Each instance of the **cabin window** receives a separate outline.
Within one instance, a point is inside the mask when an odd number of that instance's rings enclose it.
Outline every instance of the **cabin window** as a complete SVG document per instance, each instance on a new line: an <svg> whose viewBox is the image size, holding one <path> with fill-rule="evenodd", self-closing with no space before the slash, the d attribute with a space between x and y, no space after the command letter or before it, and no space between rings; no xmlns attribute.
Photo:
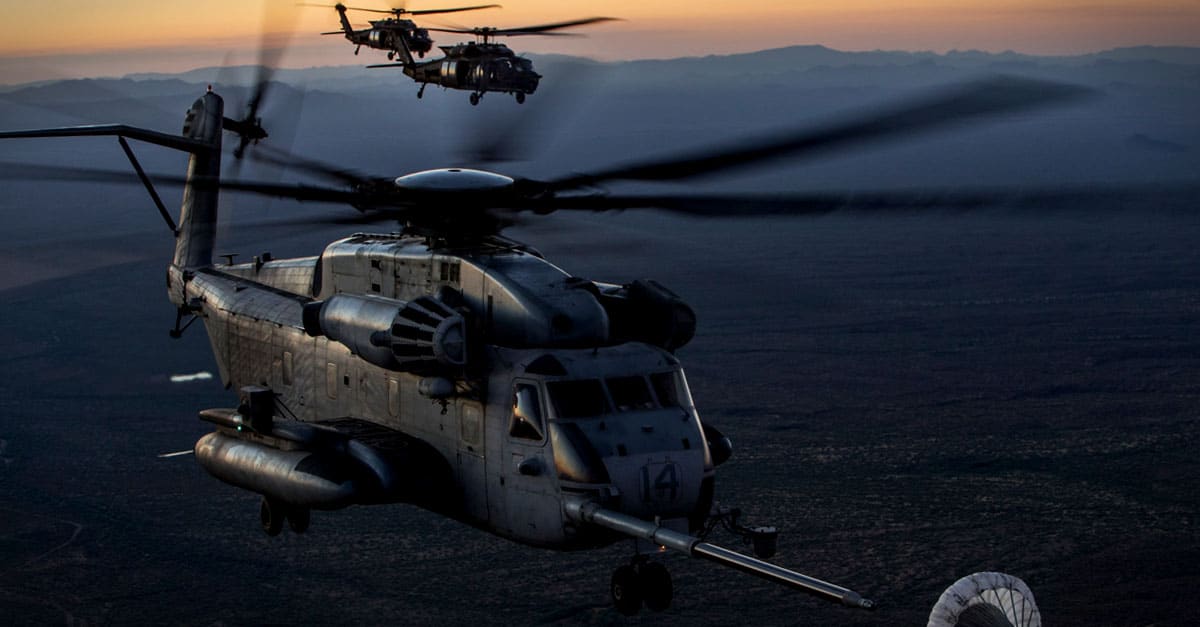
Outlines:
<svg viewBox="0 0 1200 627"><path fill-rule="evenodd" d="M512 403L512 418L510 424L510 437L529 440L539 440L543 439L542 430L542 412L537 387L528 383L517 383L514 387Z"/></svg>
<svg viewBox="0 0 1200 627"><path fill-rule="evenodd" d="M606 379L606 383L617 411L622 412L647 409L653 409L655 404L645 379L641 376L627 376Z"/></svg>
<svg viewBox="0 0 1200 627"><path fill-rule="evenodd" d="M460 282L460 266L457 262L442 261L440 264L440 280L444 282L448 282L456 284Z"/></svg>
<svg viewBox="0 0 1200 627"><path fill-rule="evenodd" d="M661 407L674 407L681 406L681 401L676 377L674 372L650 374L650 380Z"/></svg>
<svg viewBox="0 0 1200 627"><path fill-rule="evenodd" d="M599 416L610 412L605 394L600 381L596 379L585 379L587 380L547 382L547 388L558 418L589 418Z"/></svg>
<svg viewBox="0 0 1200 627"><path fill-rule="evenodd" d="M440 262L438 265L439 271L438 275L443 281L451 283L458 283L458 277L461 277L458 273L458 262Z"/></svg>
<svg viewBox="0 0 1200 627"><path fill-rule="evenodd" d="M289 386L293 385L293 354L289 351L285 351L283 352L281 373L282 383Z"/></svg>

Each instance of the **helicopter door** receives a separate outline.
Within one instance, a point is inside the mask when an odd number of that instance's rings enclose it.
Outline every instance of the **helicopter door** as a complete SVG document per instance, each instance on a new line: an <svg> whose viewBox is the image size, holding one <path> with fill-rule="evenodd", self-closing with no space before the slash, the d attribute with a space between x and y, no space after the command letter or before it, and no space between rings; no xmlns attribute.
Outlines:
<svg viewBox="0 0 1200 627"><path fill-rule="evenodd" d="M441 86L454 87L458 86L458 76L456 68L460 65L465 65L455 61L451 61L447 60L442 62L441 71Z"/></svg>
<svg viewBox="0 0 1200 627"><path fill-rule="evenodd" d="M528 541L549 543L557 541L561 533L561 518L552 460L547 445L544 403L539 382L515 378L512 390L512 406L505 431L504 446L501 462L505 467L508 527L520 538Z"/></svg>
<svg viewBox="0 0 1200 627"><path fill-rule="evenodd" d="M458 462L459 482L463 489L464 507L467 515L481 521L488 520L488 506L485 465L483 422L483 410L478 404L468 402L460 405L459 418L459 435L457 456Z"/></svg>
<svg viewBox="0 0 1200 627"><path fill-rule="evenodd" d="M471 84L481 91L486 91L491 81L489 79L494 77L495 71L492 63L481 62L472 69L471 76Z"/></svg>
<svg viewBox="0 0 1200 627"><path fill-rule="evenodd" d="M468 87L477 88L479 84L478 76L481 70L481 65L477 63L459 62L457 69L457 79L459 87Z"/></svg>

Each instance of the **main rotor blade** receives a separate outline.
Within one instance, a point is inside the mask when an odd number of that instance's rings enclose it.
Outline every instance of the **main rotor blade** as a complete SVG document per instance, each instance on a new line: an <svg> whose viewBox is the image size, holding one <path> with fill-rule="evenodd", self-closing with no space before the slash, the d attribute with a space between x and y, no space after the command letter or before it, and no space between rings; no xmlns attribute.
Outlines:
<svg viewBox="0 0 1200 627"><path fill-rule="evenodd" d="M180 175L153 174L148 176L156 183L173 186L180 186L190 183L202 187L215 187L225 190L245 192L274 197L305 201L358 205L381 201L379 195L358 191L301 184L288 184L251 181L240 181L198 176L190 178ZM31 180L49 180L123 184L141 184L135 173L127 171L69 167L11 162L0 162L0 179ZM395 204L402 199L397 192L388 204Z"/></svg>
<svg viewBox="0 0 1200 627"><path fill-rule="evenodd" d="M343 183L353 186L368 184L377 179L357 173L352 170L334 166L309 157L302 157L269 145L263 144L250 155L254 160L284 168L298 170L334 181Z"/></svg>
<svg viewBox="0 0 1200 627"><path fill-rule="evenodd" d="M589 24L610 21L620 21L620 18L606 17L593 17L576 20L524 27L502 28L483 27L458 29L444 28L427 28L431 31L492 36L548 35L561 35L550 31L576 27Z"/></svg>
<svg viewBox="0 0 1200 627"><path fill-rule="evenodd" d="M579 105L602 79L600 75L602 65L595 62L561 61L551 63L543 69L548 77L552 76L553 80L543 81L536 98L511 112L498 112L476 118L461 140L461 145L456 152L460 162L476 168L487 169L498 163L526 160L546 147L568 123L568 119L578 117Z"/></svg>
<svg viewBox="0 0 1200 627"><path fill-rule="evenodd" d="M995 209L1015 210L1030 209L1058 211L1080 209L1088 211L1120 210L1130 203L1140 203L1149 199L1174 199L1185 201L1200 196L1200 183L1142 183L1129 184L1084 185L1018 189L1001 187L948 190L897 190L893 191L756 194L697 194L593 195L565 196L533 201L525 209L545 213L558 210L595 211L651 209L692 216L720 218L817 215L839 211L878 213L898 213L942 210L950 212Z"/></svg>
<svg viewBox="0 0 1200 627"><path fill-rule="evenodd" d="M488 4L482 5L437 9L415 10L408 10L402 7L384 10L380 9L344 6L344 9L355 11L385 14L404 15L423 15L469 11L493 8L502 8L501 4ZM339 5L333 5L310 3L299 3L299 6L303 6L329 8L337 8Z"/></svg>
<svg viewBox="0 0 1200 627"><path fill-rule="evenodd" d="M974 82L883 110L871 116L839 124L827 129L803 130L777 137L742 142L714 150L705 150L670 158L621 166L591 174L572 175L545 183L549 190L570 190L612 180L631 180L654 181L676 180L754 166L773 159L804 157L857 143L922 132L985 117L1025 110L1078 99L1093 92L1083 87L1024 78L1002 76Z"/></svg>
<svg viewBox="0 0 1200 627"><path fill-rule="evenodd" d="M413 11L404 10L403 12L412 15L424 15L470 11L492 8L502 8L501 4L489 4L485 5L477 5L473 6L452 8L419 10Z"/></svg>

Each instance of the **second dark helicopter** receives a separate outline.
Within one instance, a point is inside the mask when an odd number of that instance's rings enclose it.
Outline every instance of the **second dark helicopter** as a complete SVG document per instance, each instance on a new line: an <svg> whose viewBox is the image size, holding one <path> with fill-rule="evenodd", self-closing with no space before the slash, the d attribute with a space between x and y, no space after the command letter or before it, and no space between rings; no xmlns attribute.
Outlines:
<svg viewBox="0 0 1200 627"><path fill-rule="evenodd" d="M371 65L370 68L398 68L420 85L417 96L422 98L426 85L433 84L446 88L470 91L470 104L477 105L485 93L496 92L512 94L520 104L537 89L541 76L534 68L532 61L513 52L507 45L493 41L497 37L537 35L563 35L560 30L618 19L610 17L592 17L577 20L514 28L477 27L473 28L433 28L412 30L410 36L394 36L388 40L388 60L399 59L394 63ZM440 47L445 56L439 59L418 62L414 56L421 57L431 48L426 43L429 31L475 35L476 41ZM356 37L367 31L354 31L345 14L346 6L337 5L346 38L363 46ZM370 36L381 33L378 29L370 29ZM466 10L486 7L469 7L455 10ZM416 47L420 42L425 48Z"/></svg>

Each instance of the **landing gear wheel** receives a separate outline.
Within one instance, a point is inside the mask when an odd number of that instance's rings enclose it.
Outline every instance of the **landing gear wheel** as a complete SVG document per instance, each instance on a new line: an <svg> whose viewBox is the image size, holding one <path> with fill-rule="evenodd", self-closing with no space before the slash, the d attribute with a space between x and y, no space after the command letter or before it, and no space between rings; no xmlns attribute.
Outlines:
<svg viewBox="0 0 1200 627"><path fill-rule="evenodd" d="M624 565L619 567L613 572L610 589L612 601L615 608L624 615L631 616L638 614L642 601L642 593L638 573L632 565Z"/></svg>
<svg viewBox="0 0 1200 627"><path fill-rule="evenodd" d="M304 507L292 507L287 514L287 522L292 532L299 534L303 534L308 530L311 520L311 509Z"/></svg>
<svg viewBox="0 0 1200 627"><path fill-rule="evenodd" d="M641 591L644 596L644 605L653 612L661 612L669 608L673 597L673 586L670 574L666 567L661 562L644 562L640 567L638 573Z"/></svg>
<svg viewBox="0 0 1200 627"><path fill-rule="evenodd" d="M263 531L270 536L277 536L282 530L285 517L285 509L282 503L273 499L267 497L263 497L260 507L260 520Z"/></svg>
<svg viewBox="0 0 1200 627"><path fill-rule="evenodd" d="M472 93L469 98L470 103L474 106L479 104L480 99L480 95L477 93Z"/></svg>
<svg viewBox="0 0 1200 627"><path fill-rule="evenodd" d="M522 104L525 102L526 98L525 94L520 92L518 92L515 96L516 101L518 104Z"/></svg>

